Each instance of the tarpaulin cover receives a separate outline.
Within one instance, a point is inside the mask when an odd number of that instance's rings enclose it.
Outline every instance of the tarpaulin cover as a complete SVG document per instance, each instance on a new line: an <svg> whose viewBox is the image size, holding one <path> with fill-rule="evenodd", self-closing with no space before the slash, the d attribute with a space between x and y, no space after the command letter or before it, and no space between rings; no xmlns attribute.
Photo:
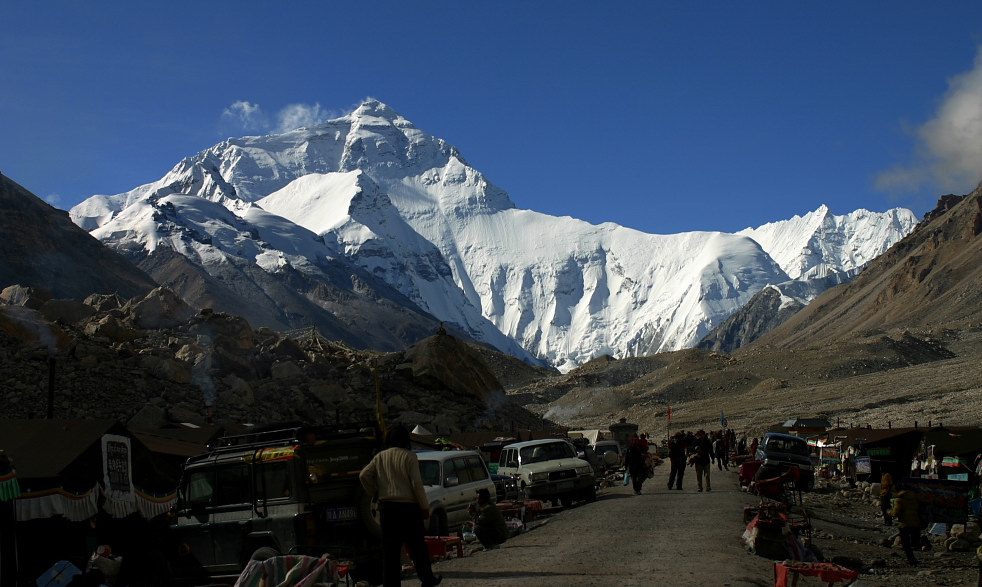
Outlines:
<svg viewBox="0 0 982 587"><path fill-rule="evenodd" d="M333 561L325 557L319 558L296 555L290 555L270 558L264 561L250 561L237 580L234 587L312 587L319 584L331 584L335 583L336 566Z"/></svg>
<svg viewBox="0 0 982 587"><path fill-rule="evenodd" d="M842 582L848 583L858 579L859 572L831 563L810 563L794 561L774 562L775 583L773 587L789 587L795 583L790 582L796 575L816 577L823 582L827 583Z"/></svg>
<svg viewBox="0 0 982 587"><path fill-rule="evenodd" d="M56 563L35 580L36 587L64 587L68 585L74 577L82 574L80 570L70 562L62 560Z"/></svg>

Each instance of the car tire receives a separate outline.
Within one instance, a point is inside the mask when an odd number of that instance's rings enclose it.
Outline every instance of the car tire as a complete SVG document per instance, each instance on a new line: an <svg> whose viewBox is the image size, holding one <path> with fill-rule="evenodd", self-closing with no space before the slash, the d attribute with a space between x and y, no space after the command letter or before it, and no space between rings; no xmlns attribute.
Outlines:
<svg viewBox="0 0 982 587"><path fill-rule="evenodd" d="M255 550L251 555L250 560L258 561L262 561L279 556L281 555L274 547L264 546Z"/></svg>
<svg viewBox="0 0 982 587"><path fill-rule="evenodd" d="M429 523L429 535L434 536L445 536L449 535L447 517L445 510L436 510L435 512L431 513Z"/></svg>

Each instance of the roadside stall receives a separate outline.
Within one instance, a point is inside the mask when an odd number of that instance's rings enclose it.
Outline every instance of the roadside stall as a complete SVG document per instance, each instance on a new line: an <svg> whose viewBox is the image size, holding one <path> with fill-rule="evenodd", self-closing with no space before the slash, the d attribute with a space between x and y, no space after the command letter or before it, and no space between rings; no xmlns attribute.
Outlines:
<svg viewBox="0 0 982 587"><path fill-rule="evenodd" d="M115 554L139 557L158 546L164 535L154 529L149 521L167 514L175 498L176 479L161 472L169 470L121 424L112 420L0 420L0 446L16 464L19 493L12 502L16 519L18 570L20 579L36 577L56 561L67 559L83 570L91 554L101 545L111 545Z"/></svg>

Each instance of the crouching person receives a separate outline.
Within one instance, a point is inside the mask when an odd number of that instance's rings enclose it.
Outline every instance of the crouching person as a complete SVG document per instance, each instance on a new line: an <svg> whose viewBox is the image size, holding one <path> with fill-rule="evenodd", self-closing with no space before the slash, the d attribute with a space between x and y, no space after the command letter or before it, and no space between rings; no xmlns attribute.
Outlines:
<svg viewBox="0 0 982 587"><path fill-rule="evenodd" d="M489 489L478 489L477 494L477 505L478 512L474 532L484 548L489 549L505 542L510 535L501 512L491 500Z"/></svg>

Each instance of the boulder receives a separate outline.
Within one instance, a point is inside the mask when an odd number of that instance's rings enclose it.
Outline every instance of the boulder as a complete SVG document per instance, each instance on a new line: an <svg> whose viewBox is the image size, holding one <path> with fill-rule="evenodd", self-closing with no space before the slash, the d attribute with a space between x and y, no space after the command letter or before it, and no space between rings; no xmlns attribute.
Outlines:
<svg viewBox="0 0 982 587"><path fill-rule="evenodd" d="M185 323L191 318L194 312L180 297L167 288L160 287L153 290L141 299L134 298L129 301L124 308L129 320L140 329L157 329L172 328Z"/></svg>
<svg viewBox="0 0 982 587"><path fill-rule="evenodd" d="M99 312L107 312L111 310L121 308L124 304L124 300L115 294L92 294L85 298L83 303L88 306Z"/></svg>
<svg viewBox="0 0 982 587"><path fill-rule="evenodd" d="M79 301L70 299L47 300L41 307L40 311L43 317L50 322L60 322L64 324L76 324L92 316L96 312L93 308Z"/></svg>
<svg viewBox="0 0 982 587"><path fill-rule="evenodd" d="M476 397L488 404L495 403L504 395L503 388L477 351L452 336L444 334L429 337L419 342L405 353L406 364L400 366L402 371L407 366L413 380L418 384L425 387L449 389L457 394Z"/></svg>
<svg viewBox="0 0 982 587"><path fill-rule="evenodd" d="M956 538L952 537L945 541L945 548L950 552L970 552L975 550L974 545L970 541L960 538Z"/></svg>
<svg viewBox="0 0 982 587"><path fill-rule="evenodd" d="M869 489L869 494L875 497L880 497L881 485L879 482L870 484Z"/></svg>
<svg viewBox="0 0 982 587"><path fill-rule="evenodd" d="M277 341L270 349L271 353L278 357L301 361L305 361L309 360L307 353L303 350L297 342L289 338L284 338Z"/></svg>
<svg viewBox="0 0 982 587"><path fill-rule="evenodd" d="M156 378L181 384L189 384L192 380L192 371L190 365L182 361L171 359L162 359L158 357L150 356L144 356L141 360L141 367L143 368Z"/></svg>
<svg viewBox="0 0 982 587"><path fill-rule="evenodd" d="M139 337L139 333L135 330L124 325L117 319L111 315L106 315L94 322L90 322L84 326L83 332L87 335L94 337L102 337L114 342L124 342L133 340Z"/></svg>
<svg viewBox="0 0 982 587"><path fill-rule="evenodd" d="M317 383L309 386L306 393L325 406L335 407L343 402L348 395L343 387L336 383Z"/></svg>
<svg viewBox="0 0 982 587"><path fill-rule="evenodd" d="M190 330L193 334L205 335L210 338L215 346L231 353L247 353L255 347L255 339L253 330L248 321L241 317L233 314L209 312L207 308L199 314L198 320Z"/></svg>
<svg viewBox="0 0 982 587"><path fill-rule="evenodd" d="M227 388L233 402L243 405L250 406L255 403L255 397L251 387L246 381L233 374L225 376L221 381L226 388Z"/></svg>
<svg viewBox="0 0 982 587"><path fill-rule="evenodd" d="M961 538L965 533L965 524L953 524L950 529L950 536L956 538Z"/></svg>
<svg viewBox="0 0 982 587"><path fill-rule="evenodd" d="M272 378L275 379L283 379L300 376L303 374L302 368L292 361L280 361L272 365L270 369Z"/></svg>
<svg viewBox="0 0 982 587"><path fill-rule="evenodd" d="M36 310L39 310L51 297L48 293L42 290L22 285L11 285L0 291L0 303L21 306Z"/></svg>

